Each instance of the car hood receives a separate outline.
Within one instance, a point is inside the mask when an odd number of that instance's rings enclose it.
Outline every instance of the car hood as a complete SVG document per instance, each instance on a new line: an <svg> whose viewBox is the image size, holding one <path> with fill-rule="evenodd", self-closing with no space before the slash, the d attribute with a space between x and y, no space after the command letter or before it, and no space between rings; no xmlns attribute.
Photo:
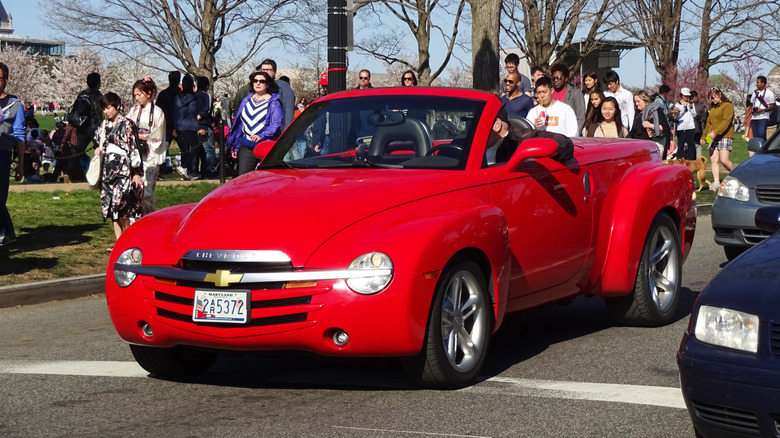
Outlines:
<svg viewBox="0 0 780 438"><path fill-rule="evenodd" d="M780 321L780 270L780 233L775 235L747 251L732 261L714 277L702 292L699 303L711 306L722 307L758 315L765 321Z"/></svg>
<svg viewBox="0 0 780 438"><path fill-rule="evenodd" d="M257 249L282 251L292 258L294 266L301 266L322 243L341 230L367 217L396 206L442 193L467 187L463 171L432 170L336 169L287 169L256 171L236 179L216 189L195 206L182 220L171 239L179 254L191 249Z"/></svg>
<svg viewBox="0 0 780 438"><path fill-rule="evenodd" d="M734 177L744 184L750 187L755 187L760 184L773 184L780 183L780 155L766 154L757 154L747 160L735 168L729 175Z"/></svg>

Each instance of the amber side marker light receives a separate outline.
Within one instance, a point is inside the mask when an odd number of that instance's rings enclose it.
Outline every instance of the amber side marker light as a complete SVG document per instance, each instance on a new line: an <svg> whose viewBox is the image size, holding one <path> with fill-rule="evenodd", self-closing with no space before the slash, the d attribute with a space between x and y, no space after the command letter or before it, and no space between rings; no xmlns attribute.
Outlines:
<svg viewBox="0 0 780 438"><path fill-rule="evenodd" d="M317 281L294 281L287 283L284 288L286 289L299 288L314 287L317 285Z"/></svg>
<svg viewBox="0 0 780 438"><path fill-rule="evenodd" d="M423 277L427 280L434 280L438 279L439 276L441 271L437 271L434 271L423 273Z"/></svg>
<svg viewBox="0 0 780 438"><path fill-rule="evenodd" d="M175 279L161 278L155 278L155 282L165 284L175 285L176 284L176 280Z"/></svg>

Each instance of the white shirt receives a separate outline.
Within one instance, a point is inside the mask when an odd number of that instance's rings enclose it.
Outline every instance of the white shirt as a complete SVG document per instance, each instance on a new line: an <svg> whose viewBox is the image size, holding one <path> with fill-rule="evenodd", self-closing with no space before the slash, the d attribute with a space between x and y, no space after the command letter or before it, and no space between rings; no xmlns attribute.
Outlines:
<svg viewBox="0 0 780 438"><path fill-rule="evenodd" d="M753 108L757 107L766 110L767 106L762 103L758 98L759 96L769 105L775 102L775 97L771 90L766 87L762 93L756 89L751 95L751 101ZM769 119L771 113L767 112L757 113L753 112L752 120L756 120Z"/></svg>
<svg viewBox="0 0 780 438"><path fill-rule="evenodd" d="M617 100L621 114L621 120L624 126L625 126L630 130L634 120L635 110L633 96L629 91L619 86L616 93L612 93L609 89L604 92L605 97L613 96Z"/></svg>
<svg viewBox="0 0 780 438"><path fill-rule="evenodd" d="M682 131L683 130L691 130L695 129L695 122L694 118L696 115L695 106L690 103L684 105L681 103L677 103L673 106L678 110L677 117L677 129Z"/></svg>
<svg viewBox="0 0 780 438"><path fill-rule="evenodd" d="M531 125L535 126L535 119L540 117L543 112L546 119L546 125L536 129L562 134L571 137L578 136L578 122L574 110L568 105L559 101L553 100L549 107L545 107L538 105L531 109L525 118L530 121Z"/></svg>

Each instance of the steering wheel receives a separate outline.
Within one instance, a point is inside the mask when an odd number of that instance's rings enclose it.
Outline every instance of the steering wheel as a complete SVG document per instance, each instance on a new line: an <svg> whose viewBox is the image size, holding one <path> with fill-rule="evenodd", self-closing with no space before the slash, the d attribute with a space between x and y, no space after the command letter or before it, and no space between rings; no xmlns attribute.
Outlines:
<svg viewBox="0 0 780 438"><path fill-rule="evenodd" d="M463 151L462 146L456 145L450 143L446 143L435 146L429 150L426 154L426 156L438 155L445 156L453 158L459 158Z"/></svg>

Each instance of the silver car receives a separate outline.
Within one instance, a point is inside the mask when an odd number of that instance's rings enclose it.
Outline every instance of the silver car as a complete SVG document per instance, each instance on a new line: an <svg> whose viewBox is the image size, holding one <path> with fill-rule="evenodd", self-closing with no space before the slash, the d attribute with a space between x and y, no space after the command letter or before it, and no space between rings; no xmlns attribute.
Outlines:
<svg viewBox="0 0 780 438"><path fill-rule="evenodd" d="M731 260L746 250L768 238L771 234L756 227L754 220L756 210L761 207L780 204L780 136L774 135L759 147L755 155L739 165L723 179L712 207L712 223L715 234L715 242L723 246L727 259ZM756 141L751 140L751 147Z"/></svg>

